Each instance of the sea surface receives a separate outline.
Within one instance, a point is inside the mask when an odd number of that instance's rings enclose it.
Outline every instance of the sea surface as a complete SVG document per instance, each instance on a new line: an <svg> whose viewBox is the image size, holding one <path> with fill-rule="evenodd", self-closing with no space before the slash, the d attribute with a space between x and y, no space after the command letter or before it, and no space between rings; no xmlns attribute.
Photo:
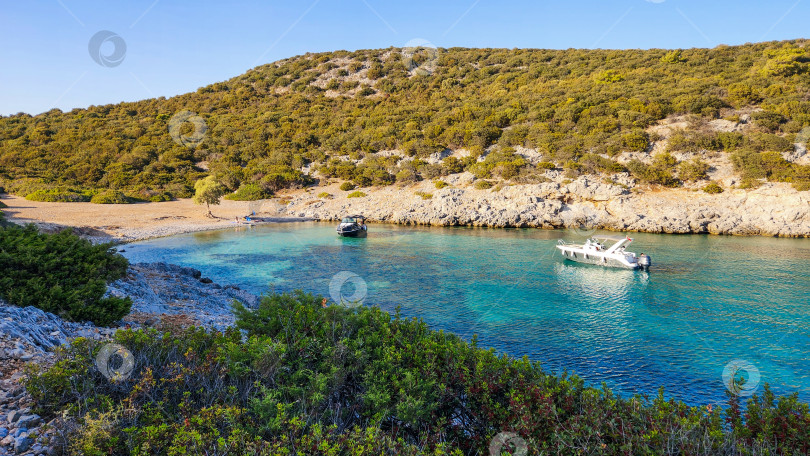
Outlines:
<svg viewBox="0 0 810 456"><path fill-rule="evenodd" d="M627 250L650 255L653 263L649 272L612 269L566 262L554 249L559 239L582 242L590 233L565 230L452 228L371 225L367 239L338 238L331 223L285 223L158 238L126 245L124 255L134 262L161 261L195 267L218 283L232 283L259 294L301 289L340 301L362 300L362 304L422 319L434 328L453 332L469 340L477 333L480 346L539 361L547 371L575 373L596 387L603 382L621 394L657 394L659 386L669 396L693 405L725 403L727 378L734 371L743 381L741 395L760 393L766 382L779 394L798 393L801 400L810 401L810 240L699 235L631 234L635 241Z"/></svg>

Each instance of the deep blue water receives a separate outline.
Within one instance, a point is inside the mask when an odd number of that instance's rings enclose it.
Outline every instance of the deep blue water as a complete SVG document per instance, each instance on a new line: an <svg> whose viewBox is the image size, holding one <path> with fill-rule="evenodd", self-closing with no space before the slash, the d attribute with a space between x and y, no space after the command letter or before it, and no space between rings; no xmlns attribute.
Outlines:
<svg viewBox="0 0 810 456"><path fill-rule="evenodd" d="M524 229L437 228L371 225L368 239L338 239L331 224L291 223L182 235L126 245L124 255L134 262L162 261L196 267L219 283L233 283L257 293L280 292L300 289L330 297L330 282L337 299L365 294L364 305L374 305L392 313L400 305L403 315L420 317L434 328L453 332L467 339L478 333L479 345L539 361L548 371L576 373L597 387L602 381L623 394L642 393L655 394L662 385L666 395L693 404L723 403L726 395L722 374L732 360L748 362L742 371L748 390L759 392L766 381L779 394L796 392L807 402L810 395L810 240L696 235L632 234L635 242L628 250L650 254L654 264L649 272L618 270L564 262L554 247L558 239L584 240L578 232ZM357 275L341 287L332 278L343 270Z"/></svg>

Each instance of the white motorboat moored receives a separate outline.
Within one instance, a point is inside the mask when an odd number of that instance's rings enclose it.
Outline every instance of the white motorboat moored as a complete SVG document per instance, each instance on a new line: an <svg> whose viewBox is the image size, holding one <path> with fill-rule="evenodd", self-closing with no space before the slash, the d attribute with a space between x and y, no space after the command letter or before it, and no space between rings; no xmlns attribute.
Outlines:
<svg viewBox="0 0 810 456"><path fill-rule="evenodd" d="M632 243L633 239L627 236L593 236L583 244L566 243L562 238L556 246L567 260L583 263L612 267L632 269L647 269L651 263L650 257L643 253L638 256L634 253L626 251L626 247ZM602 241L610 241L615 243L609 247L605 247Z"/></svg>

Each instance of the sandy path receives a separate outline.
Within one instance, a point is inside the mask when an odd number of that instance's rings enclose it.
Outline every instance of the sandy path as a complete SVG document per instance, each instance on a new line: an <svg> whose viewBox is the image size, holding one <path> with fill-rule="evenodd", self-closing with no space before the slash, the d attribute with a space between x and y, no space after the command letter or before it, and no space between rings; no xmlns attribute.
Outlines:
<svg viewBox="0 0 810 456"><path fill-rule="evenodd" d="M205 207L193 203L191 199L185 199L167 202L130 204L125 205L82 203L56 203L28 201L21 197L10 195L2 195L2 201L9 207L3 210L8 220L17 223L34 223L46 230L54 230L63 227L76 227L80 233L91 239L99 241L129 241L198 231L229 228L237 225L236 217L242 220L244 216L254 211L267 222L287 221L291 219L279 216L279 204L270 200L251 202L222 200L220 206L211 206L212 213L219 218L214 219L207 217ZM300 221L301 217L293 220Z"/></svg>

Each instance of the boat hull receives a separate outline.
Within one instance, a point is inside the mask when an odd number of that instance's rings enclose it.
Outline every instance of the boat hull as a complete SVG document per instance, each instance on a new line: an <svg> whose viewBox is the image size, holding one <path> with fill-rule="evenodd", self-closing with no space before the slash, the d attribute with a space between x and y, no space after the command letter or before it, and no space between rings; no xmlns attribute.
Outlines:
<svg viewBox="0 0 810 456"><path fill-rule="evenodd" d="M343 231L338 231L338 235L341 237L362 238L366 237L367 235L367 231L365 230L359 229L361 230Z"/></svg>
<svg viewBox="0 0 810 456"><path fill-rule="evenodd" d="M589 264L607 267L626 269L638 269L639 265L636 263L631 263L624 260L607 255L601 255L594 253L585 253L563 248L559 248L563 256L566 260L585 264Z"/></svg>

